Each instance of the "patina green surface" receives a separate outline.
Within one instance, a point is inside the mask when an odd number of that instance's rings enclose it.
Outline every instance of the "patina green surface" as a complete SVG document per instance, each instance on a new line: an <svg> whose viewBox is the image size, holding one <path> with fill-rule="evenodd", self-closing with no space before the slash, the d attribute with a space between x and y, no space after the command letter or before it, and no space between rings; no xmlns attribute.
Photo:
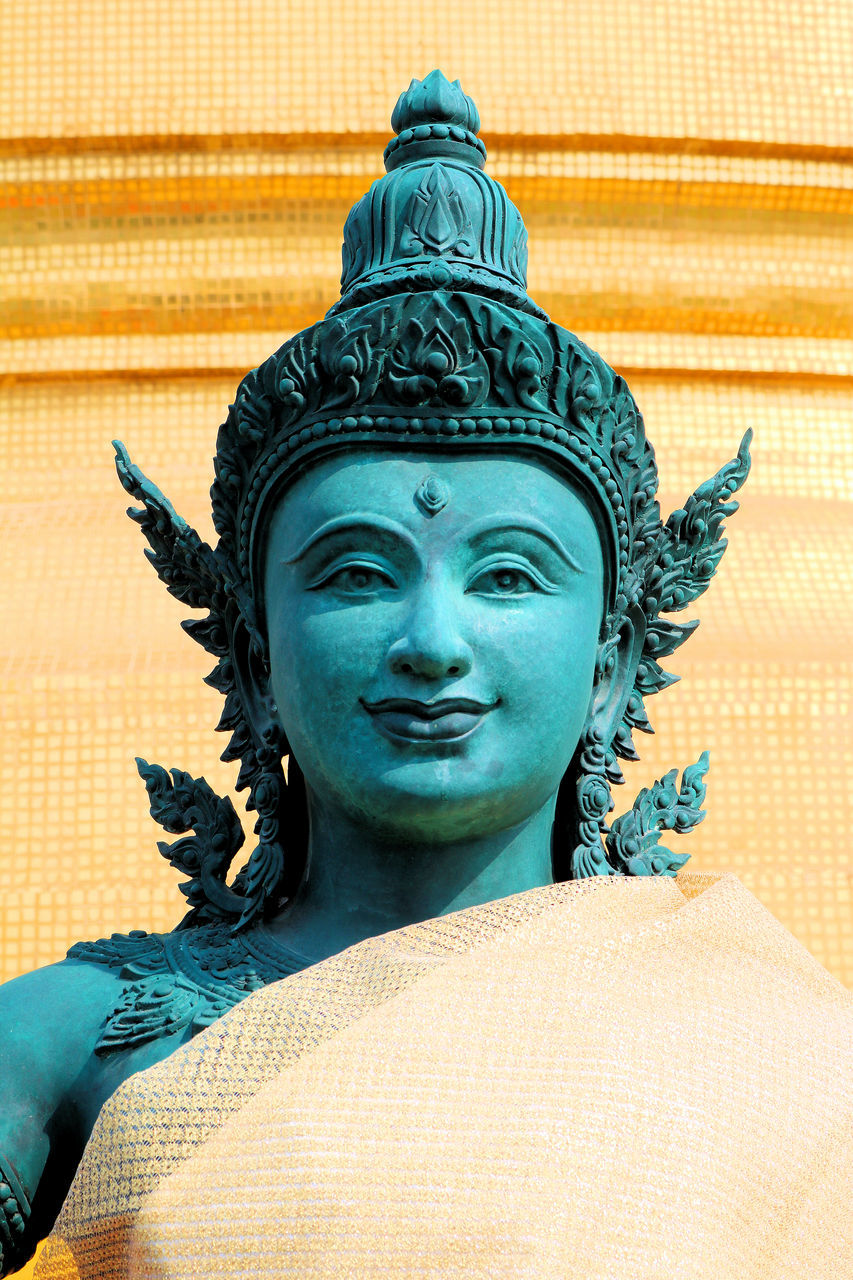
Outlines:
<svg viewBox="0 0 853 1280"><path fill-rule="evenodd" d="M233 804L187 773L138 762L154 816L172 837L159 850L183 875L189 914L173 934L118 936L73 947L66 961L11 982L0 993L0 1273L22 1262L53 1221L102 1102L128 1075L158 1060L252 991L375 933L570 876L674 874L685 859L660 845L662 830L687 831L701 819L707 755L678 778L673 769L608 828L612 785L623 781L619 761L636 759L634 731L650 732L645 700L674 681L659 665L696 627L664 616L685 608L705 590L725 549L722 526L749 468L747 445L664 523L656 500L657 470L639 412L624 381L575 336L551 323L526 293L526 234L520 216L499 184L486 177L477 110L460 88L435 71L400 97L383 177L352 210L345 229L341 299L318 325L298 335L245 378L219 434L212 500L219 545L206 545L117 444L117 467L158 573L174 596L205 615L184 627L217 661L208 681L226 697L221 722L255 821L255 843L238 875L230 873L245 836Z"/></svg>

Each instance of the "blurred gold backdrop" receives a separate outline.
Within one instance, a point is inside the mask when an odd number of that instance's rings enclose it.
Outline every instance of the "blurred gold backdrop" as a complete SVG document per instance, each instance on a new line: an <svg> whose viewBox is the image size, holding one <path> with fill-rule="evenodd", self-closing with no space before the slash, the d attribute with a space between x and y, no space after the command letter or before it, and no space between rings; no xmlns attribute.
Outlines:
<svg viewBox="0 0 853 1280"><path fill-rule="evenodd" d="M3 664L1 977L60 958L71 941L117 930L170 928L183 910L176 875L159 857L134 754L205 775L216 788L233 786L234 770L217 762L219 697L200 682L211 663L178 628L184 612L155 581L112 468L110 439L117 434L185 516L210 537L207 497L215 432L241 375L336 299L342 219L379 172L391 108L409 79L440 65L480 106L491 174L503 181L529 225L531 294L627 375L657 449L667 510L732 455L745 425L755 427L754 467L720 575L701 604L702 627L674 664L685 679L650 708L658 730L616 801L624 808L640 786L711 747L708 818L689 842L697 870L730 869L835 973L853 983L850 841L853 535L853 8L844 0L548 0L415 4L392 0L31 0L0 12L0 474L6 614Z"/></svg>

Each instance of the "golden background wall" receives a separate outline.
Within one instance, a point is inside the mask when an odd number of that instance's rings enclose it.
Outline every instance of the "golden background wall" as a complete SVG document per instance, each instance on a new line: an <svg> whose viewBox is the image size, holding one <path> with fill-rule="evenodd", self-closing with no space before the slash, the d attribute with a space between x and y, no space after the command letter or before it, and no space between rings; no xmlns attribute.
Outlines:
<svg viewBox="0 0 853 1280"><path fill-rule="evenodd" d="M709 816L689 842L698 869L732 869L834 973L853 983L850 822L853 559L853 9L846 0L811 4L787 0L555 0L414 4L399 0L30 0L0 13L0 476L4 597L0 977L60 958L71 941L116 930L169 928L182 914L176 875L159 857L134 754L206 775L217 788L233 785L233 770L217 762L218 696L200 682L210 663L178 627L184 612L154 579L112 468L110 438L117 435L186 516L205 532L214 434L241 375L336 299L342 219L379 171L391 107L409 80L439 65L473 95L481 111L491 173L505 183L530 228L530 293L627 375L658 452L667 509L731 456L746 425L755 427L754 467L720 575L698 610L703 626L673 665L685 678L651 709L658 730L616 801L626 807L638 787L710 746Z"/></svg>

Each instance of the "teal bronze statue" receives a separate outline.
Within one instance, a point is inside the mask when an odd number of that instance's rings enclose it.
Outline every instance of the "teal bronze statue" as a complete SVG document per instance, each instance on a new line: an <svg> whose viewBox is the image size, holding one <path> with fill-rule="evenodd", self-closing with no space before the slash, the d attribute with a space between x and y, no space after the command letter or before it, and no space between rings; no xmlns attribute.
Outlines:
<svg viewBox="0 0 853 1280"><path fill-rule="evenodd" d="M686 859L660 843L663 831L686 832L701 820L707 757L643 791L626 815L608 823L623 761L636 760L635 731L651 732L645 703L674 680L660 665L697 626L672 619L706 589L724 551L723 526L749 468L748 433L735 457L664 522L656 499L657 469L640 414L624 380L573 334L552 323L526 294L526 228L503 188L486 175L477 109L461 89L436 71L401 95L383 176L353 208L344 227L342 298L320 322L290 340L243 380L218 436L212 499L218 545L205 544L116 442L117 468L156 571L172 595L203 616L182 625L215 659L208 681L224 695L225 760L240 760L239 785L255 818L250 852L235 807L189 774L138 761L153 816L169 836L159 851L181 874L189 913L169 935L133 933L75 945L65 961L8 983L0 995L0 1274L20 1266L53 1223L103 1101L131 1074L162 1059L253 991L375 934L561 879L595 876L672 876Z"/></svg>

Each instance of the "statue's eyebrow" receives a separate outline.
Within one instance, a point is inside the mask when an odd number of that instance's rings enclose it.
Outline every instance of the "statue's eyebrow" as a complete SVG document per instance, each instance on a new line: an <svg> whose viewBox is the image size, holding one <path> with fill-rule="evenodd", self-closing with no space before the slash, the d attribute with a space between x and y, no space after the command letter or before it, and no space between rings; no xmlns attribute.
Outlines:
<svg viewBox="0 0 853 1280"><path fill-rule="evenodd" d="M532 516L517 514L513 514L507 517L484 517L474 523L466 532L467 540L473 540L487 533L509 531L518 531L532 534L547 543L556 555L575 573L582 574L586 572L583 566L549 527Z"/></svg>
<svg viewBox="0 0 853 1280"><path fill-rule="evenodd" d="M380 515L371 513L353 513L333 518L325 522L309 536L297 551L283 560L282 564L294 564L300 560L321 541L335 534L360 530L390 534L398 540L406 543L413 552L417 553L417 547L409 532L401 525Z"/></svg>

